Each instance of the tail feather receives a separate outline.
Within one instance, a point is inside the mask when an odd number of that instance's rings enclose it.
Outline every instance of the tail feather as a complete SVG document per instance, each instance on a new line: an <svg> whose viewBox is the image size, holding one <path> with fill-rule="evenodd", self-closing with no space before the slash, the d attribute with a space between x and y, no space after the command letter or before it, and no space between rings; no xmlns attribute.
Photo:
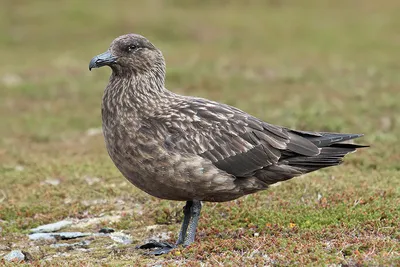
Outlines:
<svg viewBox="0 0 400 267"><path fill-rule="evenodd" d="M296 176L324 168L338 165L342 163L343 157L359 148L368 147L368 146L354 144L342 143L343 142L363 136L362 134L320 133L299 131L292 131L292 137L295 136L295 140L296 146L292 146L291 149L283 151L281 159L277 165L271 165L255 172L254 176L267 184L271 184L289 179ZM317 147L319 153L312 154L313 151L304 148L308 141ZM297 141L300 139L306 139L301 142Z"/></svg>
<svg viewBox="0 0 400 267"><path fill-rule="evenodd" d="M346 134L340 133L318 132L318 133L299 131L293 131L297 134L311 142L320 149L320 153L314 156L294 155L289 155L285 160L289 166L292 166L304 170L304 172L308 172L327 167L338 165L342 163L343 157L359 148L366 147L366 146L354 144L342 143L343 142L363 136L362 134Z"/></svg>
<svg viewBox="0 0 400 267"><path fill-rule="evenodd" d="M349 144L333 144L327 147L322 147L319 155L310 157L304 156L297 156L291 157L286 159L287 164L294 167L300 168L306 172L310 172L319 169L338 165L342 163L343 157L350 153L354 152L357 148L366 147L366 146L357 145Z"/></svg>
<svg viewBox="0 0 400 267"><path fill-rule="evenodd" d="M341 133L319 132L309 132L293 130L291 131L298 135L308 140L314 144L319 147L323 147L328 146L332 144L348 141L349 140L358 138L363 136L363 134L353 134Z"/></svg>

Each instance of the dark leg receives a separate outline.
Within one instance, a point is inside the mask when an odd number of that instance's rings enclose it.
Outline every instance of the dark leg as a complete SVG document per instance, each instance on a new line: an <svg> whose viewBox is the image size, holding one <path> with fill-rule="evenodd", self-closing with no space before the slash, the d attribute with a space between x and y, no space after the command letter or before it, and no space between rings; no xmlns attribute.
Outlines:
<svg viewBox="0 0 400 267"><path fill-rule="evenodd" d="M186 236L184 240L183 246L187 246L194 242L198 223L200 216L202 205L200 201L193 201L193 203L190 210L191 216L190 222L187 229Z"/></svg>
<svg viewBox="0 0 400 267"><path fill-rule="evenodd" d="M193 201L187 201L186 204L183 209L184 215L183 221L182 224L176 244L177 245L183 244L186 237L186 235L190 220L191 220L191 210L193 203Z"/></svg>
<svg viewBox="0 0 400 267"><path fill-rule="evenodd" d="M165 254L169 252L174 249L178 245L182 245L186 246L193 242L200 213L201 205L200 201L187 201L185 206L183 210L184 214L184 217L176 245L170 244L166 242L158 242L152 239L149 243L136 247L139 249L147 249L158 248L150 252L147 254L156 255L160 255ZM192 219L195 212L197 214L196 218ZM189 226L189 235L186 234Z"/></svg>

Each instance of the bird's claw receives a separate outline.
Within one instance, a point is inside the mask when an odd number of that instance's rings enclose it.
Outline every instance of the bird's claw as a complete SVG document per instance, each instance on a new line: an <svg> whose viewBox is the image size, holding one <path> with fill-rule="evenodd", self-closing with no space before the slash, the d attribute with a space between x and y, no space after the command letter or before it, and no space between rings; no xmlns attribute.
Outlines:
<svg viewBox="0 0 400 267"><path fill-rule="evenodd" d="M148 243L135 247L138 249L154 249L150 251L145 254L152 255L156 255L156 256L169 253L169 252L175 248L176 248L176 245L171 244L167 242L158 242L154 240L150 240Z"/></svg>

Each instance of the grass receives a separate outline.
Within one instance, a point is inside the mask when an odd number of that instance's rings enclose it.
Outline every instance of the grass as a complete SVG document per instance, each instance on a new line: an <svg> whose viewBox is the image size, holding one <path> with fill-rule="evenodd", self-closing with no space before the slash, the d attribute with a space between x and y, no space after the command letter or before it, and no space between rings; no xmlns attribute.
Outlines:
<svg viewBox="0 0 400 267"><path fill-rule="evenodd" d="M12 249L21 249L32 254L34 265L115 266L133 265L194 266L279 265L397 265L400 261L400 145L400 100L399 51L400 6L395 0L369 1L255 1L244 4L240 1L164 1L77 1L39 1L3 1L0 16L0 59L0 122L0 257ZM133 248L154 233L171 232L170 237L173 241L180 226L182 203L159 200L149 196L130 185L114 167L105 150L102 135L93 130L101 127L100 100L111 70L87 71L89 60L106 49L113 38L128 32L144 34L164 52L168 65L167 87L179 93L204 97L234 105L269 122L299 129L366 133L360 142L373 145L349 156L343 166L319 171L281 184L266 191L226 203L206 203L200 221L196 243L189 247L158 258L146 257ZM120 215L122 220L88 226L84 231L96 231L105 225L132 235L134 244L108 247L114 243L108 239L93 239L88 251L55 249L46 244L31 243L26 236L30 228L68 218L89 218L104 215ZM61 183L55 186L44 182L48 179L58 179ZM89 186L87 177L98 177L99 181ZM148 225L158 225L154 230L149 230Z"/></svg>

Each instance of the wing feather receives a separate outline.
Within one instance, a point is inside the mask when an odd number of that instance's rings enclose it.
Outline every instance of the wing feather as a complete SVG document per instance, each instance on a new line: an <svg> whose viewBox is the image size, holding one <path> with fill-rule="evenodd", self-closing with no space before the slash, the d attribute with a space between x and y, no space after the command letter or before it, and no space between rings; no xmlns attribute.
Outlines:
<svg viewBox="0 0 400 267"><path fill-rule="evenodd" d="M281 150L285 150L290 140L288 132L283 128L268 124L235 108L210 101L201 99L190 100L190 102L174 107L179 110L179 106L184 107L192 112L185 112L185 116L175 119L186 125L186 129L182 130L181 123L170 123L168 131L174 136L167 141L174 144L167 147L171 149L182 153L195 154L200 156L213 162L215 166L237 177L245 177L253 175L256 171L271 165L277 164L281 156ZM191 118L196 115L196 119ZM180 126L180 130L175 128Z"/></svg>
<svg viewBox="0 0 400 267"><path fill-rule="evenodd" d="M352 146L348 147L342 144L338 147L334 147L335 143L349 140L361 136L353 134L325 133L298 131L266 123L236 108L204 99L183 97L182 102L168 103L170 109L168 114L161 114L157 119L159 124L161 118L165 118L165 127L168 133L165 140L165 147L172 151L183 154L193 154L209 160L218 168L238 178L256 177L267 184L271 184L280 181L320 168L338 164L343 156L356 148ZM166 112L164 108L160 111Z"/></svg>

